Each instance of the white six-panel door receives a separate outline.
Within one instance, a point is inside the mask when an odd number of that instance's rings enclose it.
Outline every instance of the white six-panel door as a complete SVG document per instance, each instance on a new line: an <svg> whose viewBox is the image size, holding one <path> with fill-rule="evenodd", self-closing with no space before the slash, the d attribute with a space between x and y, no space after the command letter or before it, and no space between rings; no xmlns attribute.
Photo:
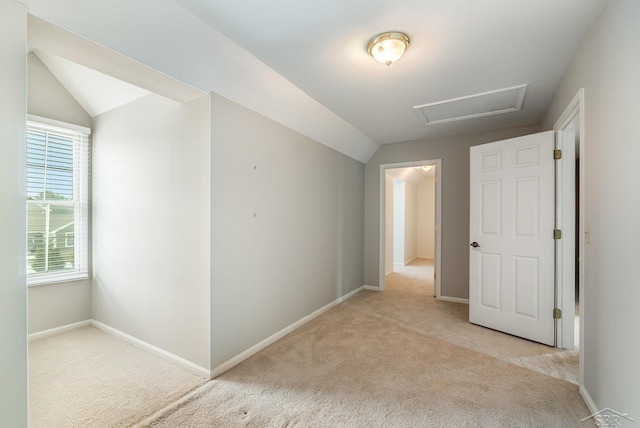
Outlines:
<svg viewBox="0 0 640 428"><path fill-rule="evenodd" d="M555 212L554 203L554 132L550 131L472 147L470 151L470 251L470 322L545 344L554 345L554 240L553 236Z"/></svg>

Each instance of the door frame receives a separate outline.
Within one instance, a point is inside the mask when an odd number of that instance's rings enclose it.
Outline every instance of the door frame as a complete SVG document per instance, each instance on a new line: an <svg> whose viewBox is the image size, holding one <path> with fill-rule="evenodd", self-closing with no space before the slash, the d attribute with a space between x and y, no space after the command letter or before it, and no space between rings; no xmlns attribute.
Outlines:
<svg viewBox="0 0 640 428"><path fill-rule="evenodd" d="M584 263L585 245L589 239L585 221L585 186L586 168L585 156L586 152L584 94L585 89L581 88L574 97L554 124L554 131L560 131L567 128L575 117L579 116L579 182L578 231L578 246L576 250L578 254L578 280L580 313L579 336L579 385L583 385L584 373L582 364L584 352L584 291L585 269ZM567 284L560 282L556 290L556 300L561 303L562 313L568 315L557 320L556 328L558 332L564 332L568 328L572 328L566 323L574 324L575 302L562 297L573 294L569 287L575 287L575 283ZM557 347L573 349L573 344L563 343L565 334L558 334ZM561 264L575 263L575 260L561 260Z"/></svg>
<svg viewBox="0 0 640 428"><path fill-rule="evenodd" d="M386 185L385 178L387 169L413 167L425 165L435 165L435 225L436 223L434 250L435 254L434 267L434 287L436 300L441 298L441 240L442 184L442 159L431 159L429 160L422 160L401 162L384 164L380 164L379 173L380 202L379 207L379 281L378 291L383 291L385 288L386 275L385 268L385 262L386 204Z"/></svg>

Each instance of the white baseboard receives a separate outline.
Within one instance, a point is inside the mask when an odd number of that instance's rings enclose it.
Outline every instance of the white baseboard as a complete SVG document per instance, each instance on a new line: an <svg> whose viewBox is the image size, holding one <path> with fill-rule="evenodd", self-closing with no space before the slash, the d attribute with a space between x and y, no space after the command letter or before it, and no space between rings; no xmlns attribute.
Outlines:
<svg viewBox="0 0 640 428"><path fill-rule="evenodd" d="M440 300L450 302L466 304L468 305L469 303L469 299L460 298L444 296L441 296L437 299Z"/></svg>
<svg viewBox="0 0 640 428"><path fill-rule="evenodd" d="M411 263L413 261L417 259L417 257L414 257L409 260L404 262L394 262L393 264L394 266L398 266L402 267L407 265Z"/></svg>
<svg viewBox="0 0 640 428"><path fill-rule="evenodd" d="M260 351L283 337L298 328L339 304L343 302L367 287L363 286L341 297L308 315L263 340L211 370L209 376L212 379L222 374Z"/></svg>
<svg viewBox="0 0 640 428"><path fill-rule="evenodd" d="M198 375L211 379L215 378L283 337L291 332L353 296L364 289L376 291L380 291L379 287L363 286L339 298L290 325L211 370L207 369L178 356L114 328L95 320L88 320L28 335L29 341L39 339L82 327L91 325L136 346L146 350L160 357L173 362Z"/></svg>
<svg viewBox="0 0 640 428"><path fill-rule="evenodd" d="M28 339L29 342L41 339L59 334L68 331L74 330L83 327L91 325L91 320L82 321L54 328L38 332L29 334Z"/></svg>
<svg viewBox="0 0 640 428"><path fill-rule="evenodd" d="M584 386L580 385L579 388L579 392L590 412L592 414L599 412L599 410L590 396L590 395Z"/></svg>
<svg viewBox="0 0 640 428"><path fill-rule="evenodd" d="M209 376L209 370L183 358L132 336L98 321L91 320L91 325L117 337L129 343L152 353L160 357L170 361L186 369L195 374L208 378Z"/></svg>
<svg viewBox="0 0 640 428"><path fill-rule="evenodd" d="M73 330L91 325L91 320L86 320L84 321L76 322L47 330L39 331L31 334L27 336L27 340L30 342L33 340L43 339L47 337Z"/></svg>
<svg viewBox="0 0 640 428"><path fill-rule="evenodd" d="M415 260L416 260L417 257L414 257L409 260L404 262L404 266L408 265Z"/></svg>

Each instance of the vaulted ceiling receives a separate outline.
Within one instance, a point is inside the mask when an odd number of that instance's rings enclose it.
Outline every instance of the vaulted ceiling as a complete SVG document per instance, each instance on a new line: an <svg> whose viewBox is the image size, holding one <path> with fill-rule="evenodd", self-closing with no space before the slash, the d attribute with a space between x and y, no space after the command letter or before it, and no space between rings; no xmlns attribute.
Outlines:
<svg viewBox="0 0 640 428"><path fill-rule="evenodd" d="M606 0L397 0L393 2L377 0L306 1L292 0L244 0L235 2L203 0L136 0L134 9L127 0L95 0L91 5L70 0L27 0L34 18L30 20L30 42L43 60L67 86L78 85L69 62L46 56L48 52L148 90L161 89L175 95L170 76L193 87L195 93L215 92L365 163L380 145L524 125L539 124L571 60ZM384 31L405 31L411 43L404 57L389 67L375 62L366 51L369 39ZM450 106L435 113L504 110L508 112L469 119L425 124L425 119L413 107L463 98L467 104ZM525 88L520 109L503 109L503 100L490 96L476 99L468 97L514 87ZM96 42L77 41L63 49L59 42L68 44L72 36L48 25L46 20ZM162 78L148 79L138 71L146 64L159 70ZM84 68L83 77L87 87L96 86ZM132 58L124 69L121 59ZM113 51L96 50L102 44ZM96 114L102 108L86 106ZM82 98L80 87L73 96Z"/></svg>
<svg viewBox="0 0 640 428"><path fill-rule="evenodd" d="M255 0L235 1L175 0L238 44L379 144L383 144L514 126L538 124L583 37L604 4L604 0L445 0L343 0L339 1ZM426 126L412 107L518 86L527 85L521 110L479 118ZM367 53L368 39L383 31L403 31L410 37L410 46L403 58L389 67L375 62Z"/></svg>

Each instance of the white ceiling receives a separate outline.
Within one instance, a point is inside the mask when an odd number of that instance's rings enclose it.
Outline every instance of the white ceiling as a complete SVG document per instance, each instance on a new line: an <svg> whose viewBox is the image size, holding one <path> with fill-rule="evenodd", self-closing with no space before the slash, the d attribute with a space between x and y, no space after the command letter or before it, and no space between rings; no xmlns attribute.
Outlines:
<svg viewBox="0 0 640 428"><path fill-rule="evenodd" d="M204 95L204 92L175 79L130 58L60 28L30 14L28 21L28 29L29 51L34 53L91 117L93 117L138 99L153 92L179 102L184 102Z"/></svg>
<svg viewBox="0 0 640 428"><path fill-rule="evenodd" d="M140 98L151 92L92 69L43 51L34 50L34 52L56 78L67 90L90 116L94 117Z"/></svg>
<svg viewBox="0 0 640 428"><path fill-rule="evenodd" d="M606 0L397 0L392 2L379 0L303 1L297 0L247 0L240 2L200 0L175 0L358 129L378 144L383 144L521 125L538 124L580 42ZM449 123L425 125L412 107L521 85L528 85L521 111ZM389 67L376 63L366 52L368 40L378 33L392 30L403 31L411 38L411 45L402 59Z"/></svg>
<svg viewBox="0 0 640 428"><path fill-rule="evenodd" d="M128 0L95 0L81 8L75 0L27 0L29 7L29 42L32 49L63 58L41 58L92 115L109 108L96 87L107 87L99 73L90 79L85 67L181 102L212 92L236 102L361 162L367 162L381 144L447 136L521 125L538 124L581 41L606 0L398 0L392 2L377 0L343 0L339 2L286 0L227 2L204 0L137 0L135 9ZM478 118L427 125L413 107L463 98L473 100L473 111L464 106L456 110L473 113L479 107L492 108L491 96L481 101L473 95L527 85L521 110ZM375 62L366 51L368 40L377 33L392 30L405 31L412 41L403 59L388 67ZM111 106L139 96L129 87L123 86L126 97L109 82ZM82 66L73 72L73 62Z"/></svg>
<svg viewBox="0 0 640 428"><path fill-rule="evenodd" d="M435 177L435 168L429 171L425 171L420 167L404 167L400 168L391 168L385 170L385 174L402 181L409 182L417 186L424 180L428 177Z"/></svg>

